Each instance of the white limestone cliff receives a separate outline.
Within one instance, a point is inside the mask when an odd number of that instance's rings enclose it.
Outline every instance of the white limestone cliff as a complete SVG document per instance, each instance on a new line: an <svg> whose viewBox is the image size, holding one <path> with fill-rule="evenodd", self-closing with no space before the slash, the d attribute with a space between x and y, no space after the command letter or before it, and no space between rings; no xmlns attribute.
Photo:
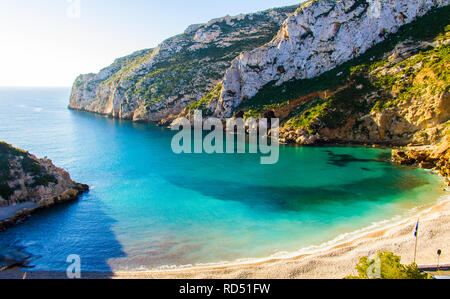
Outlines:
<svg viewBox="0 0 450 299"><path fill-rule="evenodd" d="M427 13L433 8L445 6L450 4L450 0L400 0L390 1L368 0L343 0L339 1L327 0L314 0L306 3L299 8L294 15L287 18L277 35L270 43L256 49L243 53L233 61L231 66L226 73L220 98L217 102L214 115L218 117L230 117L235 109L244 101L249 100L265 85L272 82L279 84L294 79L305 79L315 77L363 53L376 44L382 41L391 33L397 32L400 27Z"/></svg>
<svg viewBox="0 0 450 299"><path fill-rule="evenodd" d="M137 52L129 56L118 59L110 66L102 70L97 74L82 75L77 78L73 86L69 107L73 109L94 112L120 118L131 119L135 121L158 121L172 114L178 114L189 104L202 98L219 82L223 79L225 72L231 65L232 60L242 52L256 48L270 41L277 32L285 19L296 10L298 6L289 6L246 15L230 16L212 20L206 24L192 25L182 34L163 41L158 47Z"/></svg>

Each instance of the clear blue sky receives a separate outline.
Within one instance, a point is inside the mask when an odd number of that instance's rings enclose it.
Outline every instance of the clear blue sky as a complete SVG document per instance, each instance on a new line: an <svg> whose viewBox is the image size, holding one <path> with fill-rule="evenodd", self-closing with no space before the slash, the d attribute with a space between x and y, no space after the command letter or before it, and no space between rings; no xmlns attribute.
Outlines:
<svg viewBox="0 0 450 299"><path fill-rule="evenodd" d="M301 0L137 0L0 0L0 86L70 86L77 75L81 73L96 72L113 62L114 59L141 49L154 47L166 38L183 32L187 25L206 22L213 18L257 11L275 7L298 4Z"/></svg>

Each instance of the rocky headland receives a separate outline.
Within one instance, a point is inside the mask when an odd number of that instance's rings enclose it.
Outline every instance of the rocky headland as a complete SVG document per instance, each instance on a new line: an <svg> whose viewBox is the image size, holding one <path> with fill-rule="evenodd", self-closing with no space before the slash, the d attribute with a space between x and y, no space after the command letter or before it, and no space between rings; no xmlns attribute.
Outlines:
<svg viewBox="0 0 450 299"><path fill-rule="evenodd" d="M449 146L450 138L447 137L442 143L437 146L431 146L411 147L404 149L396 149L392 152L393 162L403 165L413 165L421 168L434 170L445 179L445 184L450 187L450 148Z"/></svg>
<svg viewBox="0 0 450 299"><path fill-rule="evenodd" d="M30 214L38 210L52 206L56 204L76 200L83 193L89 190L89 186L75 182L71 178L68 172L55 166L50 159L40 159L29 153L13 147L6 143L0 141L0 231L4 230L9 227L28 218Z"/></svg>
<svg viewBox="0 0 450 299"><path fill-rule="evenodd" d="M88 74L79 76L73 86L69 107L73 109L93 112L136 121L152 121L157 122L171 115L177 115L188 105L203 98L222 80L227 69L231 66L231 62L243 51L248 51L263 45L272 39L285 19L296 10L297 6L278 8L246 15L230 16L212 20L205 24L192 25L181 34L163 41L157 48L142 50L125 57L117 59L112 65L102 70L97 74Z"/></svg>

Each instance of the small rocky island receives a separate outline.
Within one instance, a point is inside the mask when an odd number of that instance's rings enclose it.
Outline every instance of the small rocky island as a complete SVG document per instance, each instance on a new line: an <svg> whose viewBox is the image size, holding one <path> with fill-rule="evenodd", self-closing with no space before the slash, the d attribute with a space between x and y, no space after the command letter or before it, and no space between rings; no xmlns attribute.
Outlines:
<svg viewBox="0 0 450 299"><path fill-rule="evenodd" d="M23 221L33 212L60 203L78 199L79 195L89 190L89 186L75 182L71 178L68 172L55 166L50 159L39 159L35 156L25 151L16 148L4 142L0 142L0 232L15 224Z"/></svg>

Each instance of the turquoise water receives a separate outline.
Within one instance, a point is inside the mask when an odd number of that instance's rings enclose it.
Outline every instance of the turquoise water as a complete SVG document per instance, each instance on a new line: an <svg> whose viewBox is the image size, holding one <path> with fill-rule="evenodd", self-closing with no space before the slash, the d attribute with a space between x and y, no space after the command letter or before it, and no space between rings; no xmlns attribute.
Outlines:
<svg viewBox="0 0 450 299"><path fill-rule="evenodd" d="M353 147L281 147L278 165L260 165L259 155L174 155L171 150L171 139L174 133L151 125L130 123L66 109L70 91L66 89L4 89L0 90L0 139L27 150L41 157L47 156L59 166L67 169L75 180L89 184L93 189L78 202L62 205L36 214L27 222L0 234L0 247L10 244L22 246L37 258L32 262L36 270L66 270L66 257L71 254L80 254L83 271L135 270L152 269L163 266L214 263L250 258L262 258L284 251L290 252L329 241L339 236L406 213L416 206L426 206L435 202L442 193L439 178L422 170L396 166L387 162L390 150Z"/></svg>

